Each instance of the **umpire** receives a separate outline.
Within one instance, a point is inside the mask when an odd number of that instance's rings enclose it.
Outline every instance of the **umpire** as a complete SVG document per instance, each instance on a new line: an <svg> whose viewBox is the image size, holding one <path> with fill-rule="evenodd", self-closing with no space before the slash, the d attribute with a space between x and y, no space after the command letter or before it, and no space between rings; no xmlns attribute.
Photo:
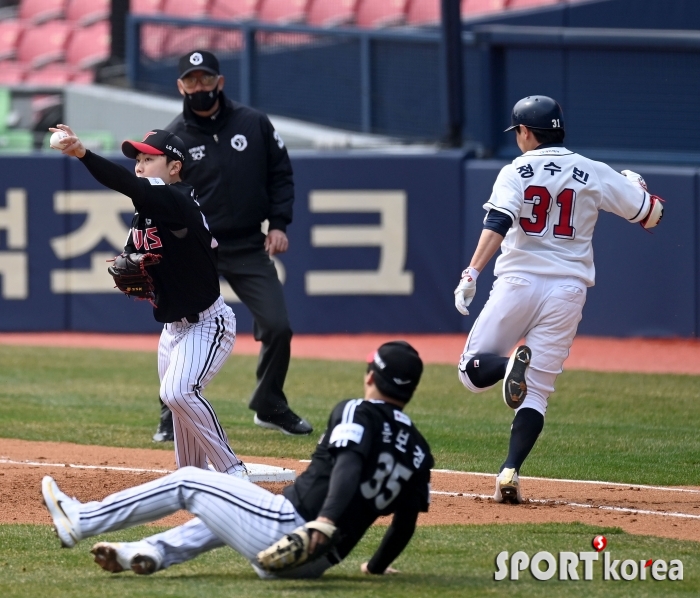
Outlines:
<svg viewBox="0 0 700 598"><path fill-rule="evenodd" d="M290 409L283 388L290 360L292 334L281 284L271 257L288 249L286 227L292 220L294 188L292 167L283 141L265 114L229 100L223 93L224 81L216 56L204 50L197 50L180 57L177 86L184 99L183 111L166 129L182 138L188 153L185 180L196 189L202 210L219 245L218 270L253 315L255 339L262 342L256 374L258 382L248 406L256 413L254 420L257 425L292 435L304 435L312 432L312 426ZM160 424L154 441L171 440L171 413L162 405ZM267 235L260 231L264 220L270 222Z"/></svg>

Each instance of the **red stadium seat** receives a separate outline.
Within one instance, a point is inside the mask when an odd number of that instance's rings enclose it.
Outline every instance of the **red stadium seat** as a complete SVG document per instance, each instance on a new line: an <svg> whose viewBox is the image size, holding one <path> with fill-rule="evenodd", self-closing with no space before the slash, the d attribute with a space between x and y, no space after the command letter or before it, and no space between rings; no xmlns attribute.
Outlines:
<svg viewBox="0 0 700 598"><path fill-rule="evenodd" d="M23 81L25 74L25 68L21 64L11 61L2 61L0 64L0 85L12 85L21 83Z"/></svg>
<svg viewBox="0 0 700 598"><path fill-rule="evenodd" d="M550 5L564 2L561 0L508 0L507 4L507 8L510 9L531 8L534 7Z"/></svg>
<svg viewBox="0 0 700 598"><path fill-rule="evenodd" d="M66 12L66 19L81 26L85 26L109 18L111 7L111 0L68 0Z"/></svg>
<svg viewBox="0 0 700 598"><path fill-rule="evenodd" d="M25 75L24 83L36 85L66 85L71 79L73 74L71 70L67 68L65 64L57 64L55 65L49 65L41 69L32 69Z"/></svg>
<svg viewBox="0 0 700 598"><path fill-rule="evenodd" d="M432 25L440 22L441 18L441 0L411 0L408 7L406 19L407 24L416 26L421 25Z"/></svg>
<svg viewBox="0 0 700 598"><path fill-rule="evenodd" d="M161 12L164 0L130 0L130 13L137 15L146 15L157 14Z"/></svg>
<svg viewBox="0 0 700 598"><path fill-rule="evenodd" d="M19 6L19 19L31 21L33 23L41 23L60 18L64 15L65 11L66 0L21 0Z"/></svg>
<svg viewBox="0 0 700 598"><path fill-rule="evenodd" d="M206 16L209 8L210 0L165 0L162 10L163 14L173 16L187 18L201 18Z"/></svg>
<svg viewBox="0 0 700 598"><path fill-rule="evenodd" d="M238 21L255 19L257 15L260 0L214 0L209 10L209 16L215 19L230 20L234 20Z"/></svg>
<svg viewBox="0 0 700 598"><path fill-rule="evenodd" d="M104 61L109 58L111 50L110 43L111 38L110 31L110 26L108 21L101 21L90 26L76 29L71 36L66 48L66 53L65 60L67 64L79 70L83 70L91 67L100 62Z"/></svg>
<svg viewBox="0 0 700 598"><path fill-rule="evenodd" d="M220 32L219 29L193 26L172 30L168 35L163 47L163 54L167 56L179 56L196 49L213 47L215 39Z"/></svg>
<svg viewBox="0 0 700 598"><path fill-rule="evenodd" d="M257 19L263 22L283 24L288 23L301 22L305 20L309 0L262 0L257 17Z"/></svg>
<svg viewBox="0 0 700 598"><path fill-rule="evenodd" d="M228 54L239 52L243 49L244 45L243 34L239 31L219 31L214 40L213 50L219 53Z"/></svg>
<svg viewBox="0 0 700 598"><path fill-rule="evenodd" d="M163 57L165 44L171 28L167 26L155 24L145 24L141 26L141 39L140 44L141 52L147 57L154 60L159 59Z"/></svg>
<svg viewBox="0 0 700 598"><path fill-rule="evenodd" d="M375 0L360 0L356 14L356 24L361 27L382 27L402 24L405 20L408 0L386 0L382 2Z"/></svg>
<svg viewBox="0 0 700 598"><path fill-rule="evenodd" d="M71 78L71 83L78 84L90 84L94 82L95 78L95 72L92 70L85 70L83 71L79 71L73 74Z"/></svg>
<svg viewBox="0 0 700 598"><path fill-rule="evenodd" d="M325 27L330 27L344 25L354 22L358 0L311 0L310 6L307 12L307 24L314 26Z"/></svg>
<svg viewBox="0 0 700 598"><path fill-rule="evenodd" d="M20 39L16 55L18 61L32 68L39 68L53 62L62 60L65 54L66 43L71 29L68 23L61 21L53 21L26 30Z"/></svg>
<svg viewBox="0 0 700 598"><path fill-rule="evenodd" d="M15 56L17 44L21 33L24 28L23 24L19 21L15 20L6 20L4 21L0 21L0 60L4 60Z"/></svg>
<svg viewBox="0 0 700 598"><path fill-rule="evenodd" d="M487 13L505 10L507 0L462 0L461 5L461 12L462 18L468 18Z"/></svg>

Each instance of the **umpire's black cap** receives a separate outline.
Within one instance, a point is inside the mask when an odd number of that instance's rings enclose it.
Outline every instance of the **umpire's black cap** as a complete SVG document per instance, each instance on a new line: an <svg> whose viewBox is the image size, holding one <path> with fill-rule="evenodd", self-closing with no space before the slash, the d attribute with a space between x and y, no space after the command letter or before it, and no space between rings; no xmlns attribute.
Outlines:
<svg viewBox="0 0 700 598"><path fill-rule="evenodd" d="M183 141L176 135L164 130L154 129L147 133L141 142L127 140L122 143L122 151L125 156L129 158L135 159L139 153L158 155L163 155L182 162L184 167L185 159L185 146Z"/></svg>
<svg viewBox="0 0 700 598"><path fill-rule="evenodd" d="M561 107L555 100L547 96L536 95L526 97L518 101L513 108L511 118L511 126L503 132L507 132L512 130L521 125L534 129L564 130L564 125L563 112Z"/></svg>
<svg viewBox="0 0 700 598"><path fill-rule="evenodd" d="M179 77L181 78L185 76L189 73L196 70L201 70L214 75L219 75L220 71L219 62L215 55L205 50L194 50L182 56L179 60Z"/></svg>
<svg viewBox="0 0 700 598"><path fill-rule="evenodd" d="M383 344L372 354L368 356L368 369L375 373L375 383L380 392L389 397L395 398L403 402L408 402L412 396L420 380L423 369L423 363L417 351L407 342L399 340Z"/></svg>

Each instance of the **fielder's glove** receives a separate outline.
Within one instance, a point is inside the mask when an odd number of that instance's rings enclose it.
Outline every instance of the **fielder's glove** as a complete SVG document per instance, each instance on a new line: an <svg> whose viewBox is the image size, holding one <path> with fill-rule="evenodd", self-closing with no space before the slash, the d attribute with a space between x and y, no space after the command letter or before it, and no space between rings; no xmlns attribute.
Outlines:
<svg viewBox="0 0 700 598"><path fill-rule="evenodd" d="M469 315L469 312L467 308L471 303L476 291L476 282L479 272L474 268L469 267L463 271L461 280L454 292L456 309L463 315Z"/></svg>
<svg viewBox="0 0 700 598"><path fill-rule="evenodd" d="M630 170L622 170L621 172L627 179L641 187L649 197L650 203L650 208L646 217L640 221L640 225L645 229L649 229L658 225L662 219L664 210L663 205L664 200L658 196L649 194L647 185L642 176Z"/></svg>
<svg viewBox="0 0 700 598"><path fill-rule="evenodd" d="M152 278L146 268L159 263L161 256L150 253L141 254L137 253L123 253L113 259L113 263L108 269L109 274L113 277L116 287L128 296L149 301L154 307L155 291Z"/></svg>
<svg viewBox="0 0 700 598"><path fill-rule="evenodd" d="M331 524L319 521L311 521L297 528L290 534L286 535L266 549L257 554L257 563L264 570L270 572L278 572L294 568L304 563L315 560L326 554L334 545L337 540L337 528ZM312 531L318 531L327 537L328 541L322 544L317 543L312 554L309 554Z"/></svg>

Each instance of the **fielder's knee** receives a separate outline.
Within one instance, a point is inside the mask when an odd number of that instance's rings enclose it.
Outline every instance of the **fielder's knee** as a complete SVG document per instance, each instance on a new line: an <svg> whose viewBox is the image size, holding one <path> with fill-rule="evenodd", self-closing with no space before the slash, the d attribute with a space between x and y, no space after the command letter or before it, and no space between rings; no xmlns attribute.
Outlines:
<svg viewBox="0 0 700 598"><path fill-rule="evenodd" d="M516 414L520 409L527 408L532 409L540 413L544 417L546 414L547 406L548 402L547 399L540 396L528 390L528 393L522 404L516 411Z"/></svg>
<svg viewBox="0 0 700 598"><path fill-rule="evenodd" d="M480 387L476 386L470 378L466 371L463 371L460 366L458 369L458 375L461 382L467 389L474 393L480 393L490 389L495 385L493 385L486 387Z"/></svg>

